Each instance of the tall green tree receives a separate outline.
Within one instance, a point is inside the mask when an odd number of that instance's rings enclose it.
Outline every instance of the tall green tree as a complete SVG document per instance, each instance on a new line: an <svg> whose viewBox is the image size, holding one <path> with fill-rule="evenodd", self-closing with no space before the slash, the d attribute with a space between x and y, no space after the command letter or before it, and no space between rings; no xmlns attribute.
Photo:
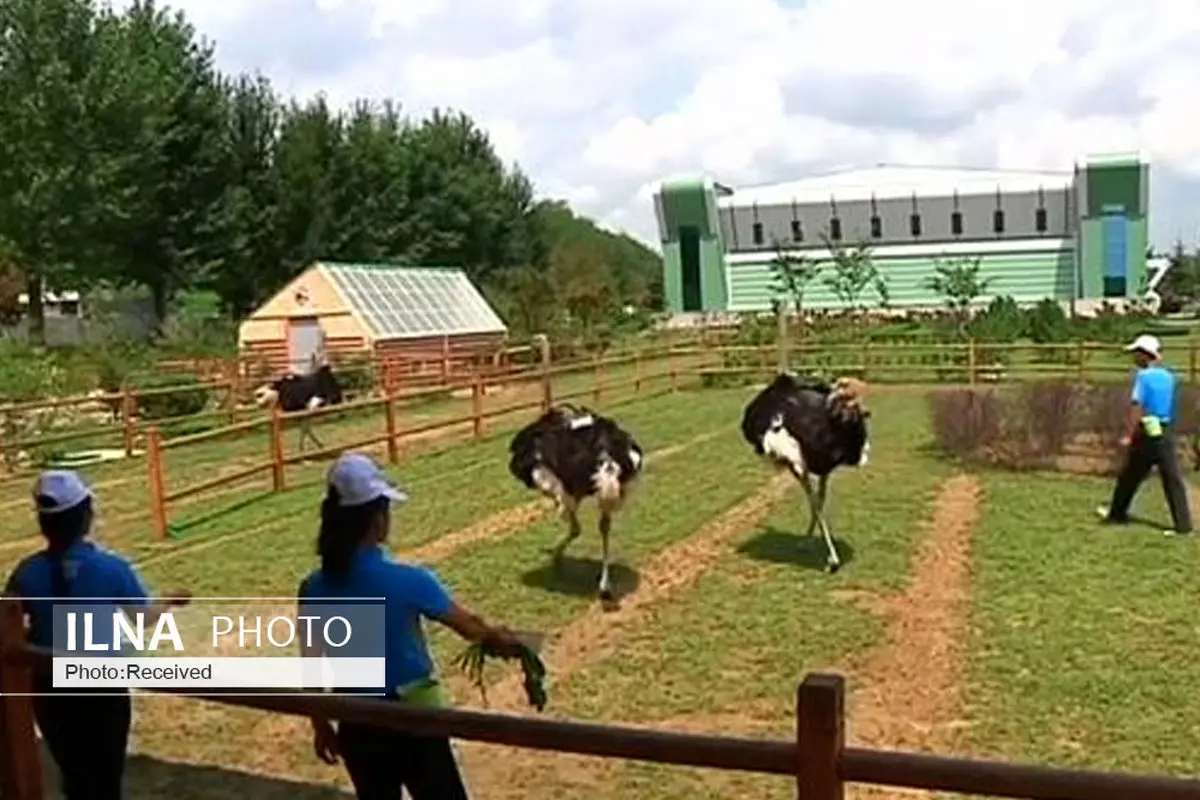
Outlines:
<svg viewBox="0 0 1200 800"><path fill-rule="evenodd" d="M165 322L170 302L178 292L199 285L204 275L225 255L221 223L227 185L229 150L224 136L225 104L221 79L214 67L212 47L200 42L182 14L166 12L151 0L136 0L115 25L115 66L124 70L118 97L127 124L108 128L118 134L109 144L111 150L124 149L122 181L129 190L123 200L124 221L111 229L112 261L110 279L119 284L139 285L149 289L158 326Z"/></svg>
<svg viewBox="0 0 1200 800"><path fill-rule="evenodd" d="M104 256L96 248L97 237L120 218L118 176L123 166L105 144L108 139L105 129L121 118L120 94L114 89L123 69L112 38L101 33L112 24L112 14L99 12L89 0L0 0L0 167L0 237L13 264L24 275L29 299L30 337L42 344L45 330L42 296L47 286L78 289L98 278Z"/></svg>
<svg viewBox="0 0 1200 800"><path fill-rule="evenodd" d="M429 118L406 130L403 142L407 160L406 176L407 195L413 203L401 226L402 255L412 261L462 266L473 280L485 283L508 268L535 262L533 186L519 170L508 170L497 155L487 135L466 115L435 110Z"/></svg>
<svg viewBox="0 0 1200 800"><path fill-rule="evenodd" d="M849 311L854 312L861 310L861 303L863 296L868 289L874 288L880 300L880 305L886 307L890 298L890 289L886 280L875 263L869 247L863 243L849 248L826 238L826 244L832 255L831 265L832 273L825 276L824 281L837 298L843 302Z"/></svg>
<svg viewBox="0 0 1200 800"><path fill-rule="evenodd" d="M235 319L245 316L285 283L287 278L282 259L282 239L278 231L280 185L275 163L281 113L280 103L268 80L261 76L244 76L224 80L225 113L222 127L226 157L224 162L226 189L222 202L219 225L223 251L219 260L204 277L205 287L216 293L225 312Z"/></svg>
<svg viewBox="0 0 1200 800"><path fill-rule="evenodd" d="M992 284L992 278L981 275L981 260L977 257L963 257L951 259L939 259L935 264L935 274L926 280L926 284L929 289L942 296L944 302L955 318L960 335L964 334L970 318L970 305L987 292Z"/></svg>

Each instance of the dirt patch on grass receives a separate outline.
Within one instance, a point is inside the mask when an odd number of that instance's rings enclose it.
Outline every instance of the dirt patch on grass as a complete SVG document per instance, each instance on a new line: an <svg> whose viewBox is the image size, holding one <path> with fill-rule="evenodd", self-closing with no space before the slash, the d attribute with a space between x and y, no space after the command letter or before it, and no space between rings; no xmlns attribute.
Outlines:
<svg viewBox="0 0 1200 800"><path fill-rule="evenodd" d="M602 660L613 653L623 631L632 627L651 624L655 605L693 582L724 553L729 542L762 522L795 482L789 474L774 476L768 486L708 522L688 538L660 552L642 571L642 579L637 592L626 598L616 611L606 611L597 605L558 632L544 652L544 660L554 682L560 682L576 671ZM546 757L510 748L487 747L467 747L466 752L473 783L487 791L489 797L525 797L544 777L537 763ZM489 709L499 711L524 710L526 702L519 672L513 670L488 691ZM575 761L591 763L594 759L564 759L556 759L558 774ZM589 766L587 771L594 773L597 767ZM579 778L568 779L567 783L578 782Z"/></svg>
<svg viewBox="0 0 1200 800"><path fill-rule="evenodd" d="M962 703L960 682L971 579L971 536L980 512L981 488L974 478L963 474L947 480L935 501L933 517L926 523L915 558L915 569L908 587L901 595L883 601L873 600L867 605L889 618L888 641L871 655L854 680L849 729L850 738L856 745L943 752L956 746L967 723L960 718ZM864 786L854 788L852 798L906 798L928 794Z"/></svg>

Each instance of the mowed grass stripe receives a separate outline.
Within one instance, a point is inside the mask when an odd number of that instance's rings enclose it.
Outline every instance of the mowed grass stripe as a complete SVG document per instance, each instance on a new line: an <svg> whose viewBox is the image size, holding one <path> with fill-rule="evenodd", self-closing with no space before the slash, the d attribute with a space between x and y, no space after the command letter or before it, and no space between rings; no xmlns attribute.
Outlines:
<svg viewBox="0 0 1200 800"><path fill-rule="evenodd" d="M1189 774L1195 772L1194 740L1200 728L1200 665L1196 658L1200 588L1196 581L1197 541L1165 539L1159 532L1169 518L1157 480L1145 483L1133 511L1154 524L1105 529L1095 523L1094 508L1108 501L1112 481L1050 474L1026 475L989 474L983 479L987 500L976 548L971 671L972 745L979 753L1014 759L1122 770Z"/></svg>
<svg viewBox="0 0 1200 800"><path fill-rule="evenodd" d="M832 667L850 669L886 637L886 622L856 602L862 594L883 595L907 584L918 540L950 468L915 453L927 432L920 398L880 397L873 401L873 459L866 469L838 471L830 485L829 520L845 554L853 549L854 557L836 576L825 575L823 541L801 539L809 518L802 491L795 485L766 521L731 542L727 551L693 584L650 609L645 624L624 628L611 656L558 679L552 660L546 664L554 677L549 713L592 721L619 722L692 731L788 737L794 734L795 685L806 672ZM675 798L794 797L794 781L735 773L667 768L538 753L535 759L520 751L464 746L474 785L487 797L578 800L634 797L656 800ZM513 769L494 767L498 756L511 761Z"/></svg>

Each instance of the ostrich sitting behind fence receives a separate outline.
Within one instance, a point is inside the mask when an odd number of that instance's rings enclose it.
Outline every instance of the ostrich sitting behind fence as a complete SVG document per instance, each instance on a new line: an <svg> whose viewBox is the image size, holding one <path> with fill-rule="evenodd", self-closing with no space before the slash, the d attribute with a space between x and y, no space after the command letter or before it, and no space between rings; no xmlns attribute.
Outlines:
<svg viewBox="0 0 1200 800"><path fill-rule="evenodd" d="M534 488L552 498L569 527L567 534L553 549L555 565L561 564L565 549L581 534L577 514L579 505L587 496L595 495L600 512L599 525L602 541L602 563L599 587L601 600L612 602L609 547L612 517L622 506L641 471L644 461L643 452L633 438L612 420L584 409L562 404L550 410L515 435L510 445L510 472L529 488Z"/></svg>
<svg viewBox="0 0 1200 800"><path fill-rule="evenodd" d="M759 454L781 468L786 468L799 480L808 500L811 516L807 534L811 537L819 525L828 550L827 570L834 573L840 566L841 561L824 515L828 479L839 465L861 467L867 464L869 448L867 422L870 414L863 405L866 384L850 377L837 380L832 387L814 378L799 379L787 374L781 374L747 405L742 422L743 435ZM812 479L817 478L815 489Z"/></svg>

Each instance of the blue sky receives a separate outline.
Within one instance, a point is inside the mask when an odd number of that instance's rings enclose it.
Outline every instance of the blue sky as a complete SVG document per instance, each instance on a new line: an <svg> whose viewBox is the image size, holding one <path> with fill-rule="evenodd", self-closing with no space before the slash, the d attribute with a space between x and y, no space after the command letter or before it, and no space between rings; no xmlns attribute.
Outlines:
<svg viewBox="0 0 1200 800"><path fill-rule="evenodd" d="M652 243L656 239L650 193L655 181L670 173L704 171L731 185L791 180L815 172L881 162L1069 170L1074 160L1093 152L1138 151L1151 162L1151 237L1156 246L1200 241L1200 50L1200 4L1192 0L906 0L504 0L184 0L175 3L217 47L218 62L224 69L262 71L286 92L305 96L323 90L334 103L390 97L418 116L436 105L465 110L490 132L500 152L530 174L541 193L569 200L583 212Z"/></svg>

